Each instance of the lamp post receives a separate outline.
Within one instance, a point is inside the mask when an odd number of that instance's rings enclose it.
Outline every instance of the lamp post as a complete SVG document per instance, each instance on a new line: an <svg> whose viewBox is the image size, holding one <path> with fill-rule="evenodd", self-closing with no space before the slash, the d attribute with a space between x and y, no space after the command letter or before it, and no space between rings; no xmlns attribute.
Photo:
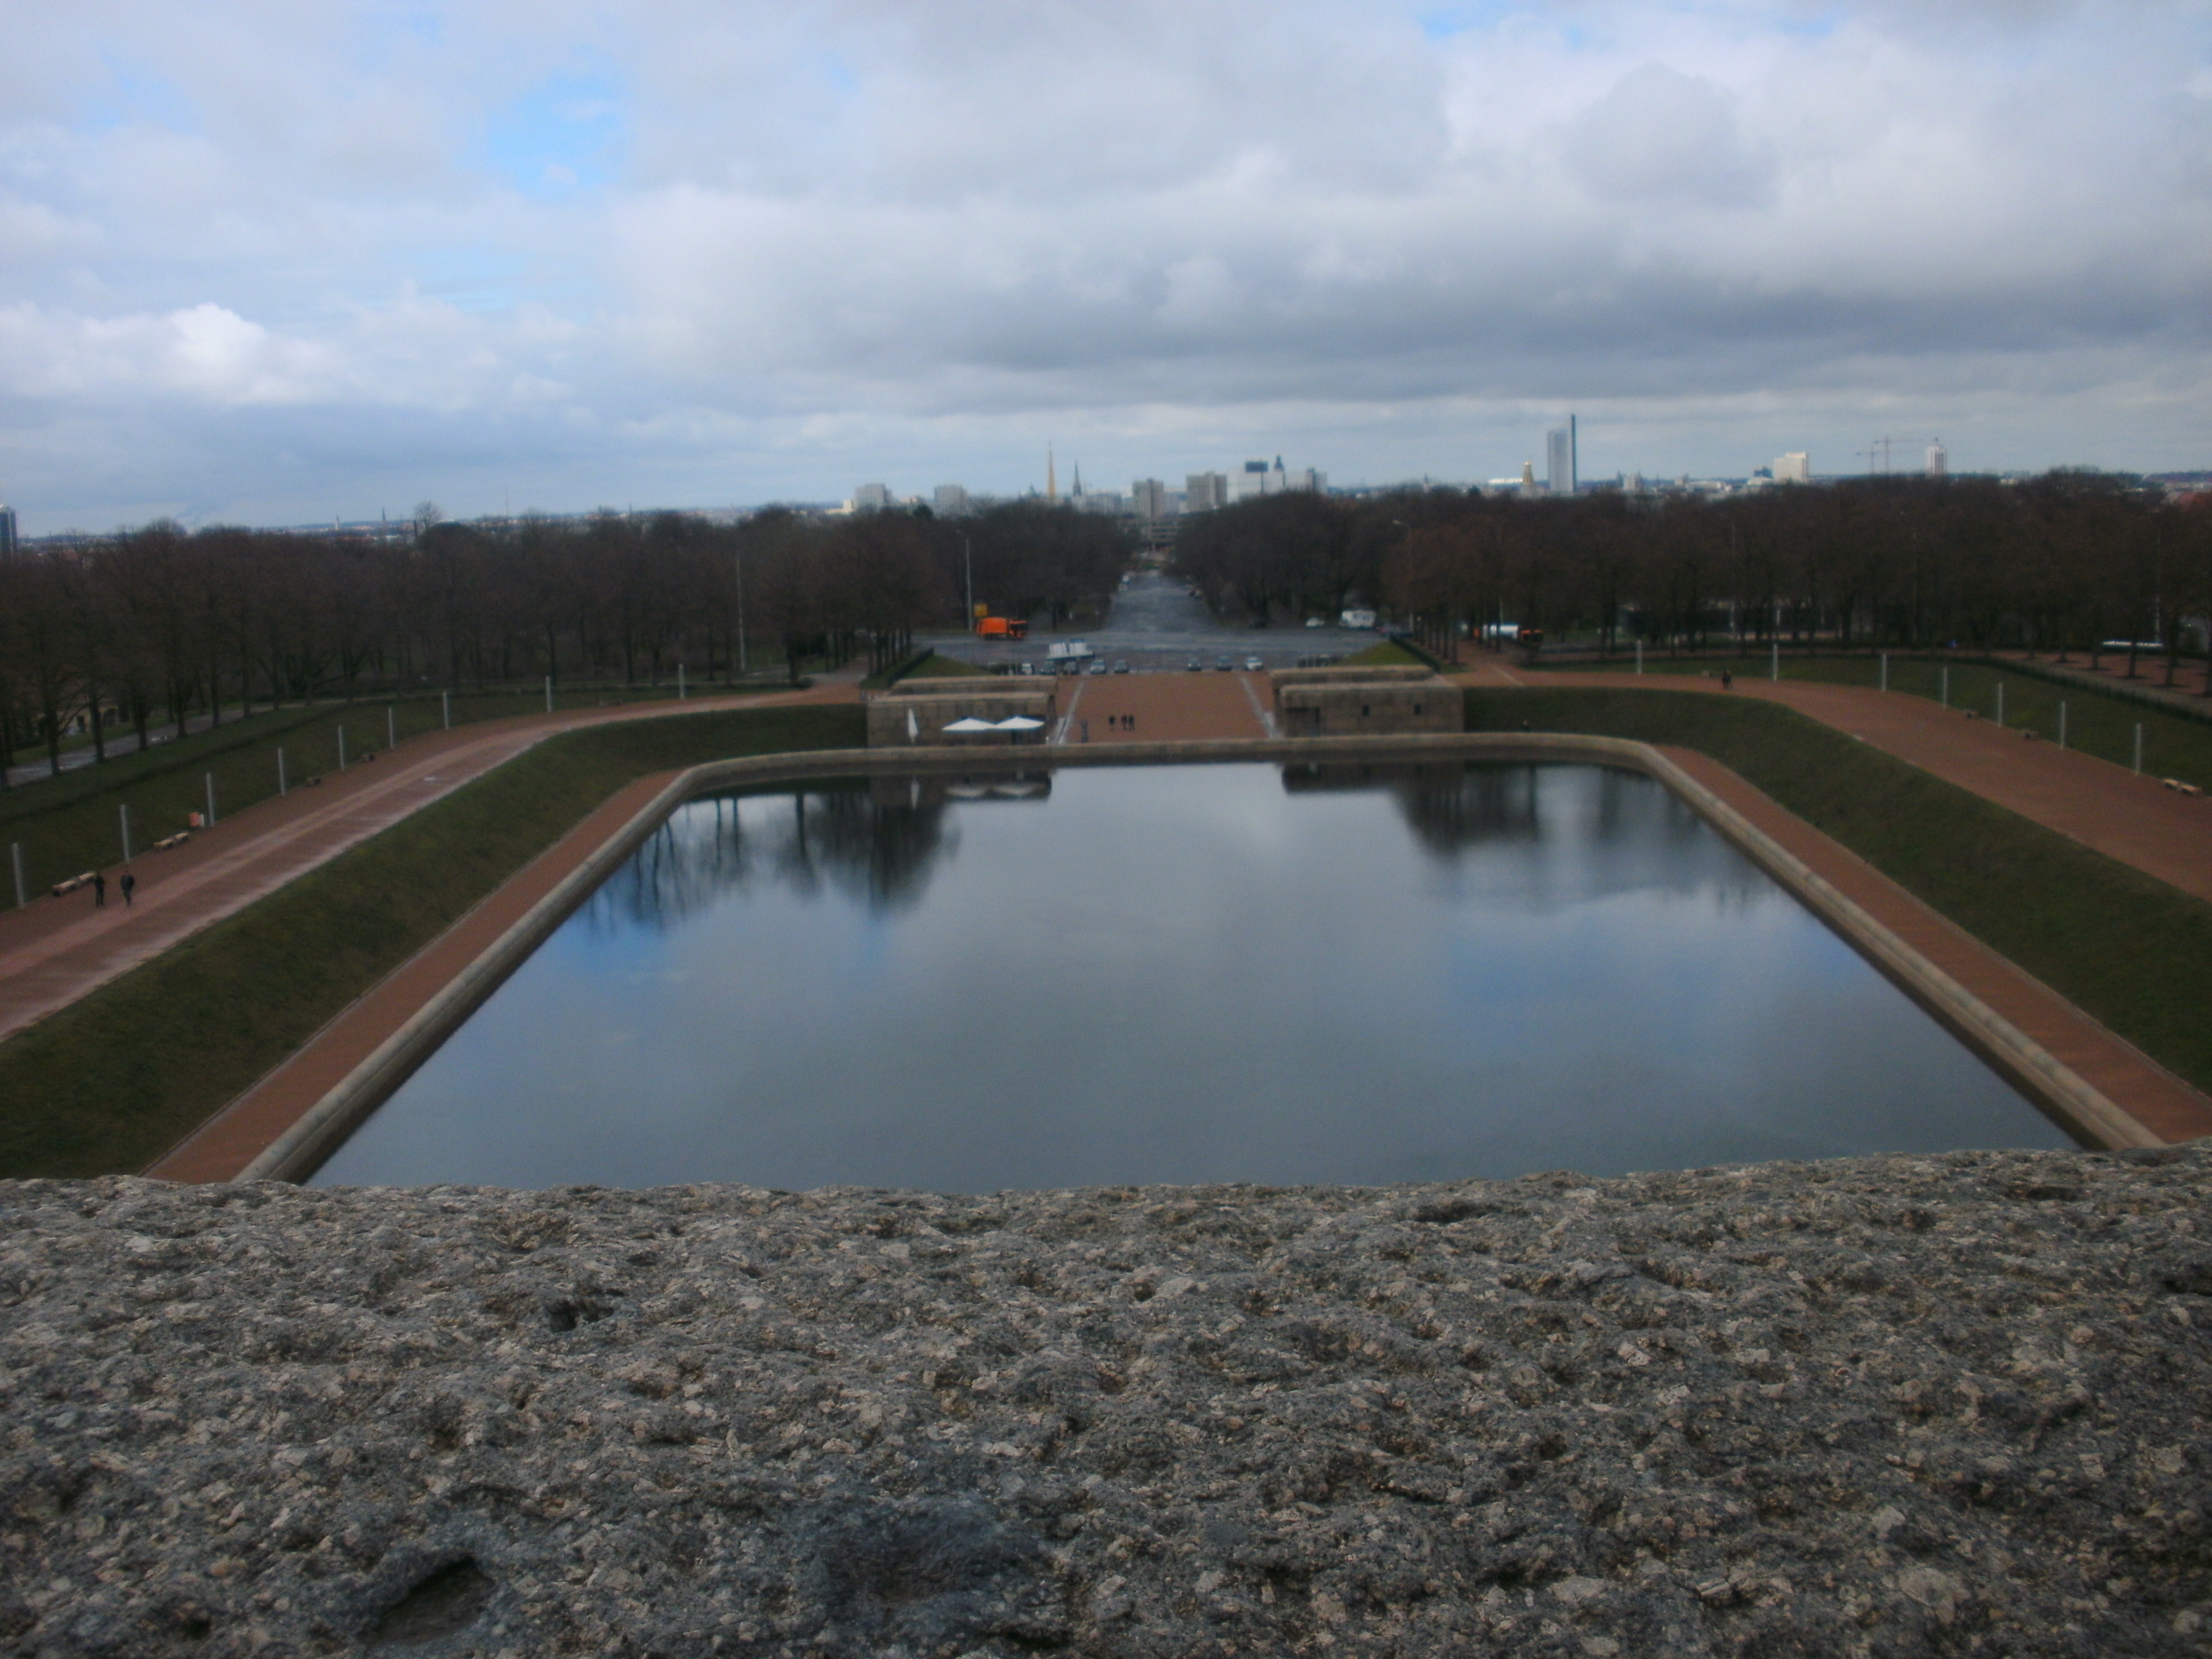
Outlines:
<svg viewBox="0 0 2212 1659"><path fill-rule="evenodd" d="M973 591L972 545L969 535L963 529L962 535L963 548L963 565L967 605L963 622L964 629L972 633L975 629L975 612Z"/></svg>
<svg viewBox="0 0 2212 1659"><path fill-rule="evenodd" d="M746 635L742 564L742 549L740 545L732 553L737 606L737 653L738 677L742 681L747 675Z"/></svg>

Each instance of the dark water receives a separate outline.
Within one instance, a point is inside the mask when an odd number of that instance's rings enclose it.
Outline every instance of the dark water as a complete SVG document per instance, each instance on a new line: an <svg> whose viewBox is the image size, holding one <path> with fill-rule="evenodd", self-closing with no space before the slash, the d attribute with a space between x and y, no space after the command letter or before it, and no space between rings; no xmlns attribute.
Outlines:
<svg viewBox="0 0 2212 1659"><path fill-rule="evenodd" d="M1571 1168L1591 1173L1880 1152L2069 1144L2063 1135L1660 786L1639 775L1586 766L1442 767L1330 774L1220 765L1081 771L997 790L897 779L706 800L685 807L330 1161L318 1183L653 1184L723 1179L793 1189L848 1182L957 1191L1149 1182L1376 1182Z"/></svg>

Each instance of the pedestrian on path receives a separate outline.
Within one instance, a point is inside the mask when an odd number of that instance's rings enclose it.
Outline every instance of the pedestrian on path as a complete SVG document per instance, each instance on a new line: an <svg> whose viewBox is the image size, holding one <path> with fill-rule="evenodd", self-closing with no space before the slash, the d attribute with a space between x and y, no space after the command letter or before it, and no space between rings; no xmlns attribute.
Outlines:
<svg viewBox="0 0 2212 1659"><path fill-rule="evenodd" d="M106 901L106 879L103 872L94 872L93 881L95 900L95 908L104 908Z"/></svg>
<svg viewBox="0 0 2212 1659"><path fill-rule="evenodd" d="M119 880L120 890L126 908L131 908L136 884L135 875L127 866L121 874Z"/></svg>
<svg viewBox="0 0 2212 1659"><path fill-rule="evenodd" d="M1732 690L1732 676L1731 672L1724 668L1720 675L1723 691Z"/></svg>

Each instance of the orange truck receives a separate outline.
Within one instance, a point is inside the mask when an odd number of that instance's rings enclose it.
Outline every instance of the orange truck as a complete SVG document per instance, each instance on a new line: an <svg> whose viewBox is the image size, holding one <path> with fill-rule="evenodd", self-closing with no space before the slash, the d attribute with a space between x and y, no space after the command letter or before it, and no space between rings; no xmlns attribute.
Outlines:
<svg viewBox="0 0 2212 1659"><path fill-rule="evenodd" d="M978 619L975 626L977 634L980 637L1013 640L1026 639L1028 623L1023 620L990 616L986 616Z"/></svg>

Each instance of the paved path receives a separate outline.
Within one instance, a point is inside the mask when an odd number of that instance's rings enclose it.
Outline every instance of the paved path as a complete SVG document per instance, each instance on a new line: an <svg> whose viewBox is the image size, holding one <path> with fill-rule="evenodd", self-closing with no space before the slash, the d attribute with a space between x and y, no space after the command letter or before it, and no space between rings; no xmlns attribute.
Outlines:
<svg viewBox="0 0 2212 1659"><path fill-rule="evenodd" d="M678 702L586 709L489 721L416 738L324 782L244 810L170 852L144 854L132 865L138 880L135 904L125 908L112 876L108 906L96 908L89 889L0 915L0 1041L15 1034L559 732L610 722L713 710L851 701L857 694L849 675L802 692L695 698Z"/></svg>
<svg viewBox="0 0 2212 1659"><path fill-rule="evenodd" d="M1083 677L1073 682L1076 692L1061 696L1061 707L1069 717L1065 742L1078 745L1087 740L1093 744L1121 741L1179 741L1212 738L1255 738L1269 736L1261 712L1272 703L1272 685L1264 674L1208 671L1196 672L1164 672Z"/></svg>
<svg viewBox="0 0 2212 1659"><path fill-rule="evenodd" d="M1470 684L1684 691L1754 697L1784 704L2195 896L2212 902L2212 796L2186 797L2112 763L2033 738L1917 696L1814 682L1737 678L1732 692L1722 693L1717 680L1692 676L1639 676L1626 673L1529 672L1493 661L1462 672L1458 678Z"/></svg>

